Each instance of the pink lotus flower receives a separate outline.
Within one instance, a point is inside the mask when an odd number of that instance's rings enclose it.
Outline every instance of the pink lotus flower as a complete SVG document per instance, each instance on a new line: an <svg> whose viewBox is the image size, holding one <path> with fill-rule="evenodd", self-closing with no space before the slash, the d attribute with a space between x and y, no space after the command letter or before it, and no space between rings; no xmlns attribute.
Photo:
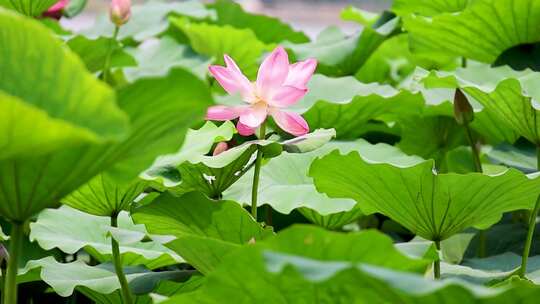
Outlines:
<svg viewBox="0 0 540 304"><path fill-rule="evenodd" d="M44 17L48 17L56 19L60 19L63 13L64 8L69 4L69 0L60 0L53 5L46 11L43 14Z"/></svg>
<svg viewBox="0 0 540 304"><path fill-rule="evenodd" d="M210 120L224 121L239 118L237 128L240 134L246 136L253 134L258 127L265 121L268 115L272 116L276 124L285 131L293 135L298 136L306 134L309 130L308 124L299 114L283 111L283 109L296 103L307 93L307 84L315 70L317 63L316 59L310 59L290 65L286 51L281 47L277 47L263 62L259 69L256 82L250 82L229 55L224 55L226 67L214 65L209 67L210 72L229 94L239 93L243 100L248 105L243 105L231 107L222 105L213 106L208 109L206 118Z"/></svg>
<svg viewBox="0 0 540 304"><path fill-rule="evenodd" d="M120 26L126 23L129 19L131 15L131 0L112 0L109 9L109 13L111 21L117 26Z"/></svg>

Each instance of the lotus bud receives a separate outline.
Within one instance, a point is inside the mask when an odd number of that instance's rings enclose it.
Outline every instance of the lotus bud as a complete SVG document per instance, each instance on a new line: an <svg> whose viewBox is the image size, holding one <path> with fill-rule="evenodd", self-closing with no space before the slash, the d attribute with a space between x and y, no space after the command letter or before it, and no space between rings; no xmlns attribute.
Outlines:
<svg viewBox="0 0 540 304"><path fill-rule="evenodd" d="M213 156L219 155L227 150L228 150L228 144L225 142L219 142L216 146L213 152Z"/></svg>
<svg viewBox="0 0 540 304"><path fill-rule="evenodd" d="M112 0L109 11L111 21L117 26L119 27L126 23L129 19L131 15L131 0Z"/></svg>
<svg viewBox="0 0 540 304"><path fill-rule="evenodd" d="M454 115L456 120L458 124L462 125L463 124L467 124L473 121L474 117L474 111L467 98L463 92L459 89L456 89L454 99Z"/></svg>

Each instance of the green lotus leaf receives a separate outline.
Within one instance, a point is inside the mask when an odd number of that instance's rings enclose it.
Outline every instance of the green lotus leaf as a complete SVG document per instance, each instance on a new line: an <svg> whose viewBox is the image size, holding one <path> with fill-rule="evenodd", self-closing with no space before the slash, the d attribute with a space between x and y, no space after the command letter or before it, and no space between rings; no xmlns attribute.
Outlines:
<svg viewBox="0 0 540 304"><path fill-rule="evenodd" d="M423 56L410 52L408 34L402 33L389 38L380 45L378 49L374 52L360 69L356 72L355 77L360 81L365 83L376 82L384 84L391 84L397 87L406 80L409 75L413 73L416 67L422 67L428 70L436 69L447 70L454 70L458 65L458 60L453 56Z"/></svg>
<svg viewBox="0 0 540 304"><path fill-rule="evenodd" d="M441 170L446 169L444 163L449 151L463 145L467 145L464 129L456 123L454 118L443 116L431 116L411 115L401 117L398 121L401 128L401 139L397 146L406 153L420 156L426 159L434 159L436 164Z"/></svg>
<svg viewBox="0 0 540 304"><path fill-rule="evenodd" d="M258 68L258 61L264 52L272 50L273 45L267 44L258 39L254 32L248 28L238 28L228 25L219 25L204 23L194 23L182 18L171 18L171 23L183 32L189 40L189 44L194 51L200 54L213 58L215 63L224 66L223 55L226 54L233 58L242 71L248 78L252 78L256 75Z"/></svg>
<svg viewBox="0 0 540 304"><path fill-rule="evenodd" d="M270 230L262 228L250 215L250 214L235 202L227 201L216 201L210 200L200 193L192 192L180 197L175 197L169 194L163 194L151 203L137 209L133 215L134 221L138 224L144 224L150 233L168 235L176 238L164 245L175 251L200 272L206 274L213 270L221 261L224 256L250 242L257 242L273 234Z"/></svg>
<svg viewBox="0 0 540 304"><path fill-rule="evenodd" d="M0 87L3 131L0 141L1 148L0 159L5 159L17 156L38 156L64 147L77 146L85 143L96 144L107 140L120 139L126 134L127 118L115 105L113 92L87 72L77 56L67 50L51 35L50 31L37 22L5 10L0 11L2 55L0 63L5 66L0 77L1 82ZM41 49L39 54L32 51L34 49ZM94 117L99 110L99 120ZM39 79L51 79L45 83ZM94 94L85 94L91 90ZM72 86L78 88L73 91Z"/></svg>
<svg viewBox="0 0 540 304"><path fill-rule="evenodd" d="M198 287L204 280L202 276L192 276L191 279L185 282L176 282L164 280L160 280L150 294L136 294L134 298L135 304L150 304L157 303L159 299L166 299L171 296L180 294L192 291ZM75 289L80 292L93 301L98 304L123 304L122 296L120 290L116 290L115 292L108 294L103 294L87 287L82 287L80 286ZM136 287L137 281L147 283L147 281L143 276L140 280L136 279L131 282L130 287ZM167 275L171 275L178 277L178 273L168 271ZM154 279L160 279L159 277Z"/></svg>
<svg viewBox="0 0 540 304"><path fill-rule="evenodd" d="M439 174L434 171L432 160L405 166L398 166L375 161L355 152L343 156L336 151L312 162L310 171L318 190L335 198L354 198L366 214L378 212L388 216L408 229L415 234L432 241L441 241L469 227L486 228L498 221L504 212L522 209L532 209L540 190L539 185L540 179L528 177L516 170L510 169L501 174L490 176L477 173L467 174Z"/></svg>
<svg viewBox="0 0 540 304"><path fill-rule="evenodd" d="M72 18L78 15L85 9L87 2L87 0L71 0L65 7L63 11L63 15L69 18Z"/></svg>
<svg viewBox="0 0 540 304"><path fill-rule="evenodd" d="M355 139L364 132L363 128L370 121L393 115L396 117L404 115L411 115L415 113L420 113L423 106L422 96L405 90L401 91L386 85L381 85L374 83L364 84L351 77L330 78L326 76L315 74L308 85L309 90L305 97L298 103L291 108L301 113L311 128L335 128L338 139Z"/></svg>
<svg viewBox="0 0 540 304"><path fill-rule="evenodd" d="M312 179L307 176L309 166L314 159L319 156L324 155L335 149L340 149L345 152L351 151L361 144L363 141L358 142L344 143L330 143L314 151L300 154L296 154L284 152L279 156L271 160L261 168L258 197L258 206L268 204L275 210L284 214L288 214L297 208L306 207L316 210L319 214L326 215L339 212L351 210L356 204L354 200L346 199L331 199L324 195L317 192L313 184ZM251 170L236 182L231 188L224 192L224 198L232 200L244 205L250 205L251 199L251 185L253 178L253 170ZM290 168L295 168L295 174L291 174ZM275 193L280 193L279 198Z"/></svg>
<svg viewBox="0 0 540 304"><path fill-rule="evenodd" d="M471 1L469 0L394 0L391 10L399 15L406 15L417 14L423 16L435 16L444 13L455 13L460 12L466 8Z"/></svg>
<svg viewBox="0 0 540 304"><path fill-rule="evenodd" d="M98 176L64 199L63 202L73 207L95 215L110 215L126 209L144 189L147 184L138 180L138 175L151 165L158 156L175 151L181 145L185 133L198 117L202 117L206 107L212 102L207 85L189 72L182 69L175 69L163 78L142 79L119 90L119 102L121 106L131 117L134 130L128 139L110 150L122 153L122 158L114 167Z"/></svg>
<svg viewBox="0 0 540 304"><path fill-rule="evenodd" d="M294 255L275 250L261 250L255 247L248 247L229 256L217 270L208 276L207 283L200 289L192 293L172 297L163 303L173 304L188 303L220 303L223 298L236 302L259 302L268 301L274 303L334 302L375 303L440 303L441 299L445 299L445 303L506 303L511 302L534 303L539 291L538 286L526 281L515 279L508 282L506 286L491 288L474 284L455 278L436 281L427 279L417 274L393 270L365 262L352 262L340 260L328 261L300 255ZM250 267L241 267L242 263L249 263Z"/></svg>
<svg viewBox="0 0 540 304"><path fill-rule="evenodd" d="M90 39L83 36L75 36L67 41L67 44L71 50L77 54L83 61L90 72L95 72L103 70L106 57L111 48L111 52L110 67L114 68L118 67L135 66L136 64L135 60L127 53L123 50L120 43L109 38L101 37L97 39Z"/></svg>
<svg viewBox="0 0 540 304"><path fill-rule="evenodd" d="M264 158L269 159L278 155L284 150L293 153L301 153L313 150L323 145L336 135L333 130L318 130L300 137L280 142L272 140L252 140L231 148L215 156L208 155L215 141L228 141L236 131L232 122L226 122L217 128L212 122L208 122L198 130L189 130L185 144L176 154L165 155L157 159L153 166L140 175L143 180L151 181L153 187L160 189L166 189L178 196L191 191L199 191L213 198L221 198L223 192L238 180L253 164L252 156L256 153L257 146L262 146Z"/></svg>
<svg viewBox="0 0 540 304"><path fill-rule="evenodd" d="M127 213L121 212L119 218L119 229L113 229L110 225L110 218L91 215L63 205L60 209L47 209L40 213L36 221L30 225L31 230L30 241L37 241L41 247L47 250L58 248L64 252L72 254L84 249L100 262L110 261L112 256L111 233L119 243L123 265L143 265L150 269L158 268L183 262L182 258L172 251L157 242L141 242L147 235L143 225L134 225Z"/></svg>
<svg viewBox="0 0 540 304"><path fill-rule="evenodd" d="M152 182L152 186L161 189L166 189L174 193L178 196L196 190L204 193L210 197L218 198L224 190L241 177L252 156L257 149L257 145L261 145L269 151L274 147L280 150L281 148L278 144L267 140L260 140L250 141L228 150L216 156L207 156L215 142L227 141L231 139L236 130L233 124L227 121L218 127L212 122L208 122L198 130L190 129L186 137L186 141L177 153L159 157L151 167L140 175L142 179Z"/></svg>
<svg viewBox="0 0 540 304"><path fill-rule="evenodd" d="M31 16L39 16L50 7L55 4L58 0L0 0L0 6L7 8L12 9L24 15Z"/></svg>
<svg viewBox="0 0 540 304"><path fill-rule="evenodd" d="M65 297L72 295L75 289L84 288L103 294L109 294L121 288L120 284L111 264L102 264L95 266L90 266L79 260L69 263L60 263L50 256L45 258L28 262L26 269L32 269L39 270L41 278L44 282L51 286L54 291L59 295ZM131 285L138 281L149 286L155 286L160 280L167 279L186 280L192 272L181 271L183 270L158 272L152 272L140 267L125 268L126 278L132 289Z"/></svg>
<svg viewBox="0 0 540 304"><path fill-rule="evenodd" d="M120 28L118 36L121 40L132 38L137 41L143 41L149 38L157 36L167 30L169 26L168 15L180 15L199 20L208 18L215 19L215 13L205 8L201 2L195 0L175 2L168 2L150 1L146 3L132 6L130 20ZM79 34L83 35L91 39L95 39L99 37L112 37L114 30L114 25L110 20L109 13L100 15L96 19L95 24L90 28L82 30Z"/></svg>
<svg viewBox="0 0 540 304"><path fill-rule="evenodd" d="M361 139L354 142L332 142L312 152L300 154L283 153L262 167L259 181L258 204L260 206L267 204L280 213L287 214L296 209L308 208L322 216L329 216L340 217L339 213L353 211L347 216L359 214L360 210L354 210L356 203L352 198L340 199L331 198L324 194L318 192L313 183L313 179L308 176L309 167L313 160L328 154L336 149L344 153L357 150L360 154L370 157L403 163L416 162L421 160L416 157L410 157L393 147L382 144L374 146ZM251 170L228 190L224 192L224 198L232 200L245 205L249 205L251 201L251 185L253 178L253 170ZM295 174L291 174L290 168L294 168Z"/></svg>
<svg viewBox="0 0 540 304"><path fill-rule="evenodd" d="M374 13L362 10L350 5L341 11L340 16L342 20L353 21L361 25L366 26L371 26L378 20L378 15Z"/></svg>
<svg viewBox="0 0 540 304"><path fill-rule="evenodd" d="M428 88L459 88L475 102L483 107L482 112L486 112L492 122L489 126L482 129L495 128L506 128L526 138L534 144L540 145L540 112L537 100L540 100L540 91L536 85L540 78L540 74L529 70L520 72L515 71L507 67L492 68L486 65L478 64L473 64L466 68L458 69L453 75L446 72L433 72L429 74L422 80Z"/></svg>
<svg viewBox="0 0 540 304"><path fill-rule="evenodd" d="M320 285L301 278L290 271L283 275L276 275L269 256L270 252L300 260L309 260L315 262L332 265L346 264L357 265L369 265L373 267L394 267L402 271L422 273L430 261L409 258L398 251L392 243L391 239L377 231L363 231L355 233L346 233L330 232L323 229L311 226L296 225L280 232L274 237L250 246L246 246L233 253L224 259L223 263L207 276L207 281L203 286L193 293L178 297L171 297L166 303L185 303L178 300L190 298L192 302L197 303L205 302L212 303L217 303L226 296L228 300L238 303L245 302L255 302L288 303L315 302L326 299L330 302L335 302L338 289L341 302L348 298L342 296L344 291L336 287L333 292L329 290L323 291ZM355 290L361 289L360 294L368 295L375 292L367 292L363 290L364 283L350 289ZM310 274L322 278L330 273L327 271L315 271ZM333 294L333 301L330 300L330 294ZM245 267L248 260L250 267ZM230 275L235 272L239 275Z"/></svg>
<svg viewBox="0 0 540 304"><path fill-rule="evenodd" d="M216 24L223 25L230 25L236 28L248 28L252 30L259 39L265 43L278 43L284 41L289 41L295 43L301 43L308 42L309 38L302 32L296 31L289 25L279 20L279 19L267 16L248 13L244 11L240 5L230 0L219 0L206 6L214 10L215 10L217 16L216 20Z"/></svg>
<svg viewBox="0 0 540 304"><path fill-rule="evenodd" d="M471 2L460 14L446 13L429 18L413 15L403 18L404 27L409 33L411 48L413 52L430 54L437 57L439 54L460 56L487 63L493 63L506 50L521 44L535 43L540 41L540 29L536 26L540 21L540 2L533 0L480 0ZM459 8L464 1L436 1L440 2L446 2ZM426 5L429 1L423 1Z"/></svg>
<svg viewBox="0 0 540 304"><path fill-rule="evenodd" d="M441 72L440 76L417 67L411 78L414 80L404 85L404 89L421 94L426 102L423 115L428 117L439 116L445 116L453 118L453 102L456 88L459 87L446 72ZM486 107L479 101L485 99L488 103L488 98L493 99L498 97L486 97L478 92L462 89L462 90L471 104L475 112L474 119L470 127L479 134L486 142L496 144L503 142L514 142L519 136L513 128L507 127L508 123L500 121L496 110L490 107ZM480 82L477 75L483 71L482 66L472 62L466 70L469 72L463 73L463 69L458 69L455 73L468 75L467 82L472 79L472 83L477 83L479 88L490 91L495 88L498 82L503 79L497 77L489 76L485 82ZM521 98L515 91L503 90L504 96L513 99ZM457 130L457 125L452 128Z"/></svg>
<svg viewBox="0 0 540 304"><path fill-rule="evenodd" d="M345 225L353 222L357 220L364 215L359 207L355 206L351 210L334 213L323 215L319 214L316 210L306 207L302 207L297 210L311 222L317 225L331 230L336 229L340 229Z"/></svg>
<svg viewBox="0 0 540 304"><path fill-rule="evenodd" d="M1 194L0 212L9 219L22 221L44 208L58 204L59 200L115 161L110 154L103 152L117 140L121 140L127 135L128 119L114 102L114 92L87 72L81 60L61 44L50 31L38 22L4 10L0 10L0 42L2 46L0 64L3 68L0 76L1 108L2 124L9 123L9 128L4 125L0 141L2 148L0 159L1 185L4 190Z"/></svg>
<svg viewBox="0 0 540 304"><path fill-rule="evenodd" d="M521 149L507 144L503 144L495 147L488 147L484 148L486 156L494 163L502 164L518 169L526 173L532 173L537 171L537 161L535 153L532 149L523 148Z"/></svg>
<svg viewBox="0 0 540 304"><path fill-rule="evenodd" d="M170 37L166 36L160 39L146 41L136 48L127 49L126 51L136 59L137 67L128 67L123 69L125 75L128 81L132 82L140 78L147 78L163 76L167 75L172 68L181 67L191 71L202 80L205 80L208 66L210 62L208 59L198 55L185 46L180 44Z"/></svg>
<svg viewBox="0 0 540 304"><path fill-rule="evenodd" d="M318 35L315 41L301 44L284 43L285 47L291 50L297 60L304 60L308 58L316 58L318 61L318 71L324 74L332 76L339 76L354 75L362 66L373 52L387 39L393 35L399 23L399 18L394 18L383 14L377 22L371 27L365 27L361 33L350 36L345 35L338 27L332 26L325 29Z"/></svg>

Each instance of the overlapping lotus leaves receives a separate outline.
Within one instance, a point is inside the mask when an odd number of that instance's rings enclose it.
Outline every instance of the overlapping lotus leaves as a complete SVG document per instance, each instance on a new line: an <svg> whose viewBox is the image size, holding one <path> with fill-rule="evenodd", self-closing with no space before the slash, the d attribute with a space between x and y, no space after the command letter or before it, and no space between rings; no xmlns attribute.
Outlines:
<svg viewBox="0 0 540 304"><path fill-rule="evenodd" d="M155 303L160 299L165 299L171 296L192 291L192 289L196 289L204 280L202 276L193 276L192 278L185 282L180 283L166 280L168 279L166 278L157 282L155 288L152 289L150 294L139 294L134 291L135 297L135 303L140 304L151 304ZM119 304L123 304L122 296L120 290L116 290L115 292L107 294L103 294L87 287L80 286L75 289L96 303ZM136 287L141 285L140 283L152 282L144 277L139 278L141 279L134 279L130 285L130 288ZM172 279L178 279L178 277L173 277Z"/></svg>
<svg viewBox="0 0 540 304"><path fill-rule="evenodd" d="M431 116L411 115L398 118L401 134L401 139L397 146L406 153L420 156L426 159L434 159L438 169L442 169L446 167L444 161L450 150L467 144L464 129L456 123L454 118L446 116Z"/></svg>
<svg viewBox="0 0 540 304"><path fill-rule="evenodd" d="M265 240L257 245L258 247L273 251L325 261L343 261L367 263L373 265L392 268L397 270L423 273L431 261L430 259L418 258L412 258L404 254L396 248L390 238L375 230L367 230L353 233L331 232L319 227L304 225L295 225L291 227L281 231L273 237Z"/></svg>
<svg viewBox="0 0 540 304"><path fill-rule="evenodd" d="M90 181L71 193L66 197L62 199L63 203L90 214L100 216L109 216L122 210L127 210L131 204L148 186L148 182L135 179L130 182L118 181L112 176L106 173L102 173L91 179Z"/></svg>
<svg viewBox="0 0 540 304"><path fill-rule="evenodd" d="M309 38L302 32L296 31L289 25L275 18L264 15L251 14L244 11L240 5L230 0L219 0L206 6L209 8L215 10L217 16L215 24L224 25L228 24L236 28L250 28L260 40L265 43L276 43L285 41L289 41L295 43L309 42Z"/></svg>
<svg viewBox="0 0 540 304"><path fill-rule="evenodd" d="M114 93L87 72L79 59L72 53L67 50L51 35L50 31L37 22L0 8L2 55L0 62L2 69L0 89L2 104L2 123L4 127L0 140L1 150L0 159L7 159L16 156L38 156L65 147L75 146L87 143L95 144L110 140L121 139L125 134L127 126L127 117L118 108L114 102ZM97 119L93 117L98 111L101 115ZM40 53L33 52L34 49L41 49ZM67 132L59 132L65 128ZM48 79L47 83L40 80ZM47 56L45 61L41 56ZM92 91L92 96L86 93ZM18 110L26 114L21 115ZM36 67L41 68L35 72ZM71 86L78 88L73 90Z"/></svg>
<svg viewBox="0 0 540 304"><path fill-rule="evenodd" d="M193 303L220 303L224 296L236 302L256 302L268 300L274 303L334 302L338 301L364 303L440 303L441 299L445 299L445 303L506 303L510 302L535 303L540 292L538 287L528 282L515 279L506 286L489 288L484 286L472 284L458 279L448 279L440 281L429 280L420 275L398 271L365 263L346 262L341 260L331 261L324 261L303 256L287 254L277 251L262 251L255 248L247 248L232 255L237 259L245 263L249 261L251 267L239 268L239 262L235 263L231 257L212 274L202 288L192 293L172 297L162 303L174 304ZM250 278L244 281L239 278ZM286 280L286 284L278 283Z"/></svg>
<svg viewBox="0 0 540 304"><path fill-rule="evenodd" d="M125 137L128 130L128 118L115 104L113 91L98 81L86 71L81 61L52 36L50 31L37 22L1 9L0 13L1 59L0 89L2 93L2 124L9 121L10 127L5 127L0 139L2 146L0 165L0 182L2 189L0 211L7 218L21 221L44 208L58 204L58 200L89 179L114 161L110 154L105 152L105 146ZM14 109L25 111L15 113Z"/></svg>
<svg viewBox="0 0 540 304"><path fill-rule="evenodd" d="M178 195L193 191L199 191L213 198L220 198L223 192L244 175L253 163L253 156L258 146L262 146L264 158L271 158L278 155L284 150L293 153L301 153L311 151L323 145L332 139L335 135L335 131L321 129L296 138L280 142L272 140L254 140L245 142L239 146L233 147L215 156L207 155L215 142L228 141L236 131L232 122L226 122L217 128L212 122L208 122L198 130L189 130L185 144L176 154L162 156L147 170L142 174L141 178L152 182L152 186L160 190L166 189Z"/></svg>
<svg viewBox="0 0 540 304"><path fill-rule="evenodd" d="M102 264L95 266L90 266L79 260L71 263L59 263L52 257L47 257L42 259L29 262L24 271L39 269L41 278L46 283L59 295L65 297L72 295L76 288L87 288L93 291L105 294L109 294L121 288L120 284L111 264ZM138 281L144 285L150 286L154 286L161 280L172 279L170 280L184 281L188 279L192 272L179 270L173 271L155 272L151 272L142 267L131 267L125 269L127 281L132 284Z"/></svg>
<svg viewBox="0 0 540 304"><path fill-rule="evenodd" d="M89 39L80 35L74 37L67 41L68 47L82 59L89 71L94 73L102 70L105 63L106 57L109 51L109 48L112 48L111 52L110 67L118 67L133 66L137 64L134 59L122 49L121 45L116 41L114 41L110 38L101 37L97 39Z"/></svg>
<svg viewBox="0 0 540 304"><path fill-rule="evenodd" d="M228 25L218 25L206 23L196 23L190 22L183 18L171 18L171 23L184 33L188 37L191 48L200 54L214 58L215 64L224 65L223 59L223 55L226 54L233 58L245 75L251 79L256 75L258 67L258 62L263 53L272 49L272 45L266 44L259 40L253 31L248 28L238 28Z"/></svg>
<svg viewBox="0 0 540 304"><path fill-rule="evenodd" d="M413 92L421 93L426 101L426 105L423 115L428 117L437 116L444 116L453 117L453 101L455 93L455 89L459 86L453 82L451 77L446 78L449 74L442 72L440 79L433 74L421 68L417 68L411 78L413 80L404 84L404 88ZM471 104L475 112L474 119L470 127L479 134L487 143L498 144L502 142L513 142L520 136L513 129L508 127L498 119L498 114L492 109L488 107L484 107L472 96L471 91L462 90ZM491 86L495 87L497 83L496 77L488 76L492 78L483 78L487 81L477 84L484 90L488 90ZM470 75L467 79L471 79L473 74L477 73L483 69L481 64L475 63L471 63L467 70ZM514 92L504 91L505 93L510 94L508 98L522 98ZM457 71L464 71L464 69L457 69Z"/></svg>
<svg viewBox="0 0 540 304"><path fill-rule="evenodd" d="M337 76L354 75L376 49L387 39L393 35L399 24L399 18L392 18L392 16L383 14L377 22L371 27L365 27L361 33L350 36L345 35L338 27L332 26L327 28L318 35L315 41L301 44L286 43L282 44L293 52L297 60L304 60L308 58L316 58L318 61L318 71L326 75Z"/></svg>
<svg viewBox="0 0 540 304"><path fill-rule="evenodd" d="M538 162L535 156L535 152L529 149L520 149L513 146L507 144L503 144L495 147L487 147L483 149L487 157L493 162L499 164L503 164L507 166L515 168L523 172L528 173L535 173L538 169Z"/></svg>
<svg viewBox="0 0 540 304"><path fill-rule="evenodd" d="M412 53L409 48L409 39L407 33L403 33L392 36L382 43L376 51L372 54L361 68L355 73L355 78L365 83L376 82L384 84L391 84L398 88L404 80L414 71L416 67L422 67L429 70L435 69L448 70L452 70L456 68L459 63L454 56L437 56L421 55L417 53Z"/></svg>
<svg viewBox="0 0 540 304"><path fill-rule="evenodd" d="M134 221L138 224L144 224L150 233L168 235L175 237L173 241L164 244L175 251L200 272L207 274L215 268L227 254L250 242L257 242L271 235L272 231L262 227L251 217L249 213L236 203L231 201L214 201L197 192L191 192L179 198L166 193L161 195L150 204L137 209L133 215Z"/></svg>
<svg viewBox="0 0 540 304"><path fill-rule="evenodd" d="M111 260L112 253L111 244L111 232L120 245L120 251L123 265L143 265L150 269L154 269L183 262L182 258L172 251L157 242L141 242L147 235L144 226L133 224L127 213L122 212L119 217L119 228L114 230L110 225L110 218L90 215L66 206L56 209L47 209L40 213L36 221L30 225L31 230L30 241L37 241L40 246L47 250L58 248L66 253L74 254L83 248L97 260L103 263Z"/></svg>
<svg viewBox="0 0 540 304"><path fill-rule="evenodd" d="M422 16L435 16L439 14L446 13L456 13L461 11L465 9L471 1L469 0L394 0L391 10L400 16L405 15L418 14Z"/></svg>
<svg viewBox="0 0 540 304"><path fill-rule="evenodd" d="M332 197L351 198L355 199L364 213L368 214L378 212L388 216L414 233L426 239L437 241L443 240L469 227L486 228L498 221L504 212L522 209L531 209L540 193L540 179L528 177L516 170L510 169L499 175L491 176L475 173L463 175L459 174L437 174L433 168L434 163L430 160L407 166L397 166L370 159L355 152L343 156L336 151L313 162L310 171L318 190Z"/></svg>
<svg viewBox="0 0 540 304"><path fill-rule="evenodd" d="M404 164L417 162L422 160L416 157L410 157L404 154L398 149L388 145L380 144L374 146L362 139L352 142L331 142L316 150L308 153L298 154L283 153L262 167L260 176L258 198L258 206L267 204L280 213L287 214L297 209L309 219L320 225L330 228L338 228L358 218L363 214L354 200L349 198L343 199L331 198L324 194L318 192L313 183L313 179L308 176L309 167L313 160L323 156L337 149L343 153L347 153L351 151L357 151L361 154L380 160L386 159ZM253 170L244 176L228 190L224 192L224 198L236 201L244 205L249 205L251 201L250 183L253 177ZM295 174L291 174L290 168L294 168ZM280 193L280 197L276 197L275 193Z"/></svg>
<svg viewBox="0 0 540 304"><path fill-rule="evenodd" d="M136 48L129 48L126 50L137 62L137 67L125 67L123 71L128 81L132 82L140 78L158 77L167 75L172 68L181 67L192 72L194 75L198 76L201 80L205 80L207 70L210 60L202 56L196 54L186 46L178 43L171 37L166 36L159 39L146 41Z"/></svg>
<svg viewBox="0 0 540 304"><path fill-rule="evenodd" d="M39 16L50 7L58 1L56 0L0 0L0 6L7 8L12 9L22 14L29 16Z"/></svg>
<svg viewBox="0 0 540 304"><path fill-rule="evenodd" d="M151 181L153 187L160 189L167 189L179 195L196 190L200 191L211 197L217 197L241 176L243 171L257 148L257 144L278 148L278 145L269 141L252 141L230 149L216 156L207 156L215 142L229 141L236 132L234 125L230 122L226 122L218 127L211 122L207 122L204 126L197 130L188 130L185 142L178 152L174 154L161 156L150 168L140 175L143 180Z"/></svg>
<svg viewBox="0 0 540 304"><path fill-rule="evenodd" d="M165 78L142 79L119 90L119 104L132 118L133 130L129 138L119 144L108 149L115 155L120 154L122 158L114 167L98 176L63 200L63 202L73 207L95 215L111 215L127 208L134 198L143 191L146 183L137 180L137 176L143 171L150 166L157 156L175 151L182 143L185 132L197 117L201 117L205 109L211 102L211 97L207 86L195 76L189 72L181 69L172 70ZM181 82L186 86L177 86Z"/></svg>
<svg viewBox="0 0 540 304"><path fill-rule="evenodd" d="M282 275L273 273L277 271L275 265L270 261L272 253L276 256L293 257L295 261L308 260L324 264L337 265L341 263L355 265L359 263L368 264L372 267L394 267L400 271L423 272L430 261L408 258L393 247L391 239L377 231L365 231L347 234L327 231L321 228L297 225L282 231L274 237L253 245L244 247L226 257L221 265L208 275L206 283L199 289L193 293L189 294L189 299L195 303L216 303L225 297L235 303L247 302L296 303L315 302L326 299L330 302L335 302L338 298L345 302L355 298L343 293L349 288L343 290L335 285L333 292L324 289L321 285L302 278L297 273L290 271ZM364 289L354 281L349 283L356 285L352 290L358 290L359 295L377 294L373 291L365 293L369 288ZM310 274L328 282L326 275L333 276L327 271L321 272L315 271ZM188 296L172 297L166 303L188 303L182 301L188 299ZM250 267L238 267L245 264L248 260Z"/></svg>
<svg viewBox="0 0 540 304"><path fill-rule="evenodd" d="M483 107L482 112L486 112L492 122L488 128L508 129L526 138L534 144L540 145L540 118L538 100L540 100L540 92L536 84L540 79L540 73L529 71L518 72L506 67L492 68L486 65L472 65L467 68L457 70L452 74L441 72L431 72L423 81L426 86L440 88L459 88ZM488 130L485 126L482 130Z"/></svg>
<svg viewBox="0 0 540 304"><path fill-rule="evenodd" d="M366 84L359 82L352 77L331 78L323 75L315 74L309 84L308 95L292 108L301 113L311 128L335 128L338 139L354 139L363 133L363 129L370 120L379 119L385 116L411 115L417 113L421 113L423 102L421 95L395 89L390 86L373 83Z"/></svg>
<svg viewBox="0 0 540 304"><path fill-rule="evenodd" d="M194 0L189 1L175 2L165 2L153 1L138 5L133 5L129 22L123 25L120 30L118 36L120 40L129 39L131 38L137 41L143 41L149 38L157 36L166 31L169 27L168 15L178 15L199 20L208 18L215 19L215 12L206 9L201 2ZM114 30L114 24L110 22L108 14L104 14L99 16L92 27L81 31L80 34L92 39L103 37L112 37Z"/></svg>
<svg viewBox="0 0 540 304"><path fill-rule="evenodd" d="M540 29L537 25L540 21L540 2L533 0L479 0L471 2L460 14L447 13L441 14L429 19L425 17L412 15L404 18L404 27L409 33L411 41L411 48L414 52L430 54L434 56L441 54L446 55L451 54L464 57L483 62L492 63L506 50L521 44L540 42ZM422 6L424 13L429 12L425 10L426 6Z"/></svg>

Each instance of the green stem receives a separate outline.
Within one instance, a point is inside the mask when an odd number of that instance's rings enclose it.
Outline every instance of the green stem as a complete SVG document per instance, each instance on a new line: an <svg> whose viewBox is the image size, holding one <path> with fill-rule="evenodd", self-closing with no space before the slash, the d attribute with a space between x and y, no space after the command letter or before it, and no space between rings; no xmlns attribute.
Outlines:
<svg viewBox="0 0 540 304"><path fill-rule="evenodd" d="M526 272L528 259L530 252L533 237L536 226L536 220L538 213L540 209L540 195L537 200L534 208L530 215L529 221L528 228L527 236L522 257L522 262L521 266L519 270L519 276L524 279ZM540 146L537 146L537 167L540 171Z"/></svg>
<svg viewBox="0 0 540 304"><path fill-rule="evenodd" d="M115 27L114 32L112 38L112 39L109 44L105 59L104 66L103 65L102 80L107 83L110 77L110 67L111 59L113 51L113 47L116 42L120 27L116 26Z"/></svg>
<svg viewBox="0 0 540 304"><path fill-rule="evenodd" d="M440 265L440 260L438 256L437 258L434 262L434 279L438 280L441 276ZM442 247L441 246L440 241L436 240L438 241L434 241L437 251L438 255Z"/></svg>
<svg viewBox="0 0 540 304"><path fill-rule="evenodd" d="M17 304L17 282L18 260L21 254L22 244L24 237L24 223L20 222L13 222L10 236L10 240L9 257L4 290L5 291L4 298L4 304Z"/></svg>
<svg viewBox="0 0 540 304"><path fill-rule="evenodd" d="M133 304L133 297L130 290L126 277L123 271L120 253L119 246L118 242L111 236L112 253L115 270L117 276L121 286L122 298L124 304ZM114 213L111 217L111 226L116 228L118 225L118 214Z"/></svg>
<svg viewBox="0 0 540 304"><path fill-rule="evenodd" d="M263 153L262 146L259 145L257 148L257 154L255 163L254 174L253 180L252 187L251 213L254 219L257 220L257 208L258 190L260 174ZM266 128L265 122L263 122L260 127L260 131L259 136L260 140L265 138Z"/></svg>
<svg viewBox="0 0 540 304"><path fill-rule="evenodd" d="M479 152L477 145L476 145L472 135L472 132L468 123L466 122L465 121L464 126L466 133L467 139L472 151L472 156L475 169L475 173L476 172L482 173L483 172L480 159Z"/></svg>
<svg viewBox="0 0 540 304"><path fill-rule="evenodd" d="M465 122L464 125L465 130L467 139L470 146L473 160L474 167L476 172L483 173L480 157L480 153L476 144L473 138L471 129L468 122ZM485 230L480 230L478 236L478 245L477 256L482 258L486 256L486 244L487 238Z"/></svg>

